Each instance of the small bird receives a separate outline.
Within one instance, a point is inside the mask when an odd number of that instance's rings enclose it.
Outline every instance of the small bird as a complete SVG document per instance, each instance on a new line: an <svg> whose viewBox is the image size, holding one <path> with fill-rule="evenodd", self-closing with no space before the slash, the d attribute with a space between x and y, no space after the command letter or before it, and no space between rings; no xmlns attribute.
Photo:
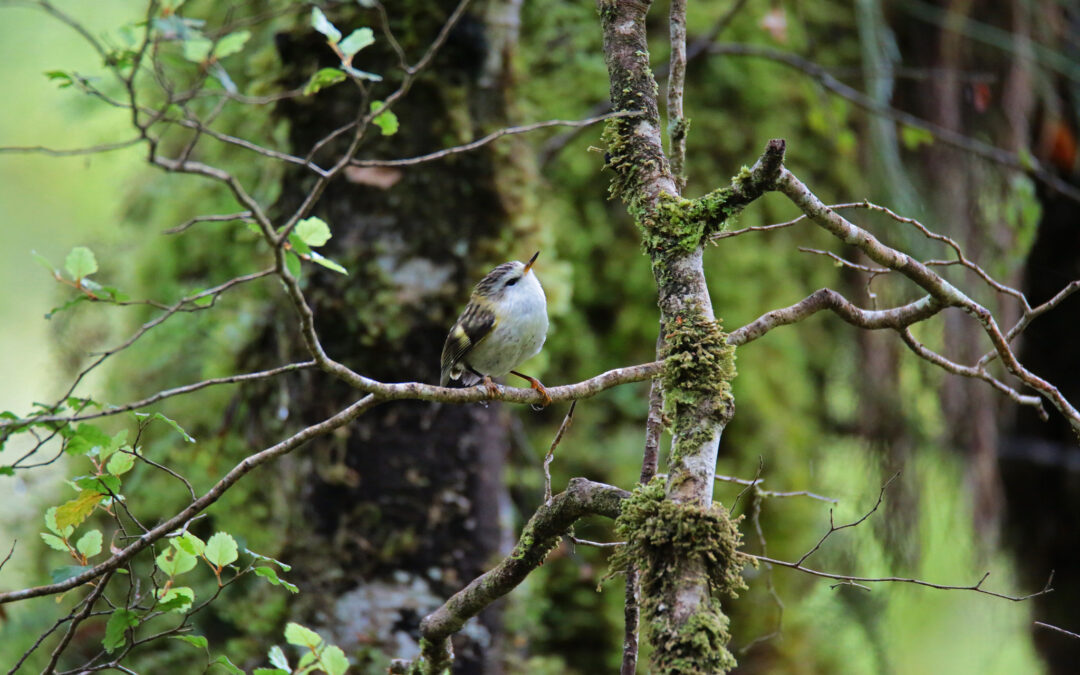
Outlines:
<svg viewBox="0 0 1080 675"><path fill-rule="evenodd" d="M543 385L537 379L512 370L539 352L544 343L548 326L546 299L544 292L532 269L538 255L538 250L527 263L512 261L498 265L477 284L471 295L469 303L448 334L442 353L440 385L445 387L452 378L468 386L481 381L493 397L498 391L492 379L510 373L529 381L532 388L540 392L546 407L552 401Z"/></svg>

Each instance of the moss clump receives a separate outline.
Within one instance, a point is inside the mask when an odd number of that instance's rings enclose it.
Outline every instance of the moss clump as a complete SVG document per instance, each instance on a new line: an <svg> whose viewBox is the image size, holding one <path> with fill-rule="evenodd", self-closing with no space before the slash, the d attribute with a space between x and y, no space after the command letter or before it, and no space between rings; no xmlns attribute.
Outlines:
<svg viewBox="0 0 1080 675"><path fill-rule="evenodd" d="M735 357L735 348L727 343L727 334L722 331L719 319L708 319L698 307L691 307L674 317L668 318L665 323L665 343L662 379L667 404L670 408L681 403L696 404L705 396L728 403L732 401L730 381L736 376Z"/></svg>
<svg viewBox="0 0 1080 675"><path fill-rule="evenodd" d="M684 504L665 499L664 478L656 477L647 485L638 487L624 503L616 524L616 533L627 542L610 558L612 573L625 572L637 566L640 571L643 611L654 647L651 666L654 673L712 674L725 672L735 666L735 660L726 646L729 641L728 620L715 596L722 594L734 597L745 587L740 571L748 558L737 550L741 544L741 534L725 509L719 505L706 508L693 504ZM676 583L687 576L703 574L711 596L689 617L678 625L671 614L675 604Z"/></svg>

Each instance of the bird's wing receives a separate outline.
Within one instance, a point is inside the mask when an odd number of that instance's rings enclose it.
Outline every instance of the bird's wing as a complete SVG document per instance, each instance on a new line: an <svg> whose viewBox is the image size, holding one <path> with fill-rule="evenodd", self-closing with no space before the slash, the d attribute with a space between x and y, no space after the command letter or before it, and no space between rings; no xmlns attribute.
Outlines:
<svg viewBox="0 0 1080 675"><path fill-rule="evenodd" d="M443 348L441 362L441 386L446 386L450 378L451 371L468 353L473 347L489 335L494 330L497 320L494 312L471 301L463 313L449 333Z"/></svg>

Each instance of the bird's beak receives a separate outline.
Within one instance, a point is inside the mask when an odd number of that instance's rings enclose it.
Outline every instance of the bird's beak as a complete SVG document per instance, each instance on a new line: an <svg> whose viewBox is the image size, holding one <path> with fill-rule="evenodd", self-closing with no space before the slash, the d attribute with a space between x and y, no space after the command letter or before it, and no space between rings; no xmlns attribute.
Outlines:
<svg viewBox="0 0 1080 675"><path fill-rule="evenodd" d="M525 266L523 274L527 274L535 262L540 253L538 250L529 260Z"/></svg>

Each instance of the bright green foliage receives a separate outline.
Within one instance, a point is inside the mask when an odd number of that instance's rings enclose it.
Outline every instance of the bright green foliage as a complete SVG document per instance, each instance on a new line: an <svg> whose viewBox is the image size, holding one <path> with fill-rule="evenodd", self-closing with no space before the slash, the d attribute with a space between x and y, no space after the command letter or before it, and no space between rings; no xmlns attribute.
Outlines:
<svg viewBox="0 0 1080 675"><path fill-rule="evenodd" d="M234 538L229 534L222 532L217 532L208 539L202 555L213 565L219 569L234 562L238 559L238 547Z"/></svg>
<svg viewBox="0 0 1080 675"><path fill-rule="evenodd" d="M136 627L139 622L137 614L131 610L120 608L113 611L107 622L103 642L104 649L111 653L126 644L126 633L128 629Z"/></svg>
<svg viewBox="0 0 1080 675"><path fill-rule="evenodd" d="M208 644L207 638L199 635L175 635L170 637L174 639L180 640L198 648L207 648Z"/></svg>
<svg viewBox="0 0 1080 675"><path fill-rule="evenodd" d="M345 56L350 57L358 52L362 49L374 43L374 34L371 28L364 27L353 31L350 35L340 42L338 46Z"/></svg>
<svg viewBox="0 0 1080 675"><path fill-rule="evenodd" d="M322 68L312 75L304 89L304 94L309 96L314 94L325 88L346 80L347 78L344 72L336 68Z"/></svg>
<svg viewBox="0 0 1080 675"><path fill-rule="evenodd" d="M158 567L168 576L173 577L193 570L197 563L196 557L186 552L176 548L170 547L158 555L155 560Z"/></svg>
<svg viewBox="0 0 1080 675"><path fill-rule="evenodd" d="M392 136L397 133L399 126L399 122L397 117L390 109L386 109L373 118L372 122L379 127L383 136ZM371 104L371 112L381 109L385 106L382 101L373 101Z"/></svg>
<svg viewBox="0 0 1080 675"><path fill-rule="evenodd" d="M194 602L195 594L191 588L182 586L175 586L165 590L159 590L158 597L159 603L156 608L159 611L170 611L182 614L188 610Z"/></svg>
<svg viewBox="0 0 1080 675"><path fill-rule="evenodd" d="M322 643L322 638L315 632L295 622L290 622L285 626L284 637L289 644L306 647L313 650L319 647Z"/></svg>
<svg viewBox="0 0 1080 675"><path fill-rule="evenodd" d="M276 572L273 568L265 566L254 567L254 571L256 575L267 579L273 585L281 585L293 593L298 593L299 590L297 586L284 580L279 578Z"/></svg>
<svg viewBox="0 0 1080 675"><path fill-rule="evenodd" d="M311 14L311 23L313 28L320 33L327 37L328 41L336 44L341 40L342 34L318 7L313 7Z"/></svg>
<svg viewBox="0 0 1080 675"><path fill-rule="evenodd" d="M79 525L89 516L105 496L102 492L96 489L83 489L76 498L58 507L55 512L55 522L58 529L62 530Z"/></svg>
<svg viewBox="0 0 1080 675"><path fill-rule="evenodd" d="M196 439L189 434L175 421L158 412L152 414L137 412L133 413L140 423L154 421L162 421L171 427L182 436L185 441L189 443L195 443Z"/></svg>
<svg viewBox="0 0 1080 675"><path fill-rule="evenodd" d="M219 666L232 675L244 675L244 671L238 667L225 655L220 655L210 664Z"/></svg>
<svg viewBox="0 0 1080 675"><path fill-rule="evenodd" d="M72 249L65 261L65 268L74 280L78 280L82 279L98 271L98 264L92 251L86 247L79 246Z"/></svg>
<svg viewBox="0 0 1080 675"><path fill-rule="evenodd" d="M306 245L313 247L323 246L332 236L329 226L321 219L317 217L309 217L299 222L294 230L296 234Z"/></svg>
<svg viewBox="0 0 1080 675"><path fill-rule="evenodd" d="M94 529L88 531L81 536L76 543L76 550L85 557L88 558L98 555L102 549L103 536L100 530Z"/></svg>
<svg viewBox="0 0 1080 675"><path fill-rule="evenodd" d="M123 474L130 470L134 465L135 459L135 455L128 452L121 452L113 455L108 461L107 466L107 471L114 476L118 476Z"/></svg>

